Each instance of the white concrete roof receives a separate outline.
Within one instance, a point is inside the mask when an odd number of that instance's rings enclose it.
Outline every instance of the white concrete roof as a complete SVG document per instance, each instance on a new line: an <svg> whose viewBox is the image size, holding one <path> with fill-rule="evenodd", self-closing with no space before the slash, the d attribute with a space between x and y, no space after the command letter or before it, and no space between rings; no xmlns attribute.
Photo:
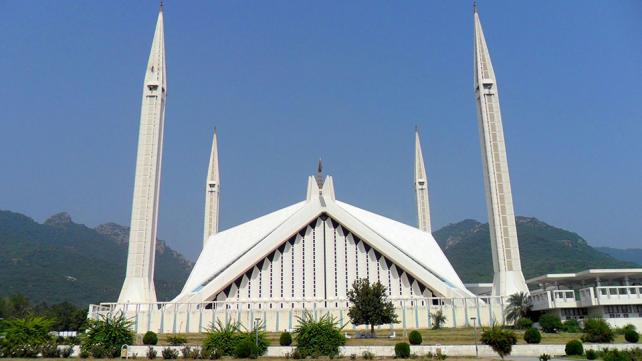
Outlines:
<svg viewBox="0 0 642 361"><path fill-rule="evenodd" d="M642 268L630 268L626 269L590 269L575 273L547 274L529 279L526 283L531 284L537 284L542 282L563 281L571 281L587 279L594 279L598 277L605 279L608 278L622 278L626 276L630 277L631 276L642 277Z"/></svg>
<svg viewBox="0 0 642 361"><path fill-rule="evenodd" d="M441 294L451 297L469 297L474 295L467 290L431 234L393 220L335 200L332 178L328 177L324 183L323 190L319 189L316 183L311 176L308 182L308 199L211 236L206 243L180 295L175 298L173 302L203 302L218 292L264 257L321 214L326 213L394 262L401 265L417 279L428 285Z"/></svg>

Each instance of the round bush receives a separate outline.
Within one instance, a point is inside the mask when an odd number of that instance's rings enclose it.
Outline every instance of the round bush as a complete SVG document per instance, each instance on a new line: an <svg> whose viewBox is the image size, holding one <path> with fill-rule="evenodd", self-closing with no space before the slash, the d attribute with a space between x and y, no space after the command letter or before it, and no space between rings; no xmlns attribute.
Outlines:
<svg viewBox="0 0 642 361"><path fill-rule="evenodd" d="M157 334L152 331L149 331L145 333L143 337L143 344L146 345L156 345L158 341L158 337Z"/></svg>
<svg viewBox="0 0 642 361"><path fill-rule="evenodd" d="M541 335L539 331L535 328L530 327L532 328L527 329L525 333L524 334L524 340L529 344L539 344L541 341Z"/></svg>
<svg viewBox="0 0 642 361"><path fill-rule="evenodd" d="M624 336L625 336L625 340L630 343L637 343L639 340L639 333L632 329L628 329L627 331L626 329Z"/></svg>
<svg viewBox="0 0 642 361"><path fill-rule="evenodd" d="M420 345L422 342L422 337L419 331L415 330L414 330L410 332L409 337L409 343L412 345Z"/></svg>
<svg viewBox="0 0 642 361"><path fill-rule="evenodd" d="M545 314L540 317L539 323L543 331L547 333L554 333L561 329L562 329L562 324L560 319L558 316L550 314Z"/></svg>
<svg viewBox="0 0 642 361"><path fill-rule="evenodd" d="M572 340L567 343L565 347L565 351L566 355L570 356L575 355L583 355L584 352L582 342L578 340Z"/></svg>
<svg viewBox="0 0 642 361"><path fill-rule="evenodd" d="M397 343L395 346L395 357L405 359L410 357L410 346L409 344L405 342L400 342L402 343Z"/></svg>
<svg viewBox="0 0 642 361"><path fill-rule="evenodd" d="M290 333L288 332L282 332L279 339L279 342L281 346L290 346L292 343L292 337Z"/></svg>
<svg viewBox="0 0 642 361"><path fill-rule="evenodd" d="M517 329L524 329L526 330L532 327L533 321L528 318L524 317L521 317L523 318L519 318L516 322L515 325Z"/></svg>
<svg viewBox="0 0 642 361"><path fill-rule="evenodd" d="M239 341L235 348L234 355L237 358L256 358L258 355L258 349L254 342L249 339L244 339Z"/></svg>

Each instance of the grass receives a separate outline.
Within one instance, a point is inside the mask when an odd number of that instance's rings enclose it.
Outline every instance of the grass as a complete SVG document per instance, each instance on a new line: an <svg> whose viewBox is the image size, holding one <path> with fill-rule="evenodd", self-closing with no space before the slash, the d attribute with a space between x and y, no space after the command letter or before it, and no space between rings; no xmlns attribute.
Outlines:
<svg viewBox="0 0 642 361"><path fill-rule="evenodd" d="M475 344L474 332L474 328L444 328L439 330L425 329L419 329L423 340L423 345L446 345ZM377 338L372 339L358 339L354 338L348 339L346 345L351 346L376 345L393 345L399 342L408 341L407 336L403 336L403 330L395 330L396 334L396 338L388 338L390 330L377 330ZM580 339L582 333L562 333L550 334L542 332L541 344L565 344L569 341L576 339ZM194 333L190 334L180 334L188 339L188 344L195 345L201 345L206 335L205 333ZM278 346L280 333L272 332L268 332L267 337L271 346ZM524 330L514 330L518 340L518 344L526 344L523 338ZM159 345L166 345L166 335L159 335ZM614 343L625 343L623 335L617 335ZM354 336L356 332L351 330L346 329L343 331L349 335ZM478 338L482 329L477 329Z"/></svg>

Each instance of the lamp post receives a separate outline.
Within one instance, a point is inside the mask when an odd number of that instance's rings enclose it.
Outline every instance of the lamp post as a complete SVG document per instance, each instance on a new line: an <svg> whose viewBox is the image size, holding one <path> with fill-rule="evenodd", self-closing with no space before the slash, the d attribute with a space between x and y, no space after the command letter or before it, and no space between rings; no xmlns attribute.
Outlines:
<svg viewBox="0 0 642 361"><path fill-rule="evenodd" d="M479 357L478 351L477 336L477 332L476 317L472 317L470 318L473 322L474 328L474 339L475 345L476 357Z"/></svg>
<svg viewBox="0 0 642 361"><path fill-rule="evenodd" d="M258 348L259 341L259 337L258 330L260 318L255 318L255 343Z"/></svg>

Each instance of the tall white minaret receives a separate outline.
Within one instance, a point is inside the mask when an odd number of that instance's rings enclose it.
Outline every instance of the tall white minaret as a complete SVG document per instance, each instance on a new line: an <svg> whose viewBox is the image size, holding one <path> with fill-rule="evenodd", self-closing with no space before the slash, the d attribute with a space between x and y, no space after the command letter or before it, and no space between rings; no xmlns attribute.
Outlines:
<svg viewBox="0 0 642 361"><path fill-rule="evenodd" d="M414 179L414 186L416 195L416 199L418 220L418 228L423 231L430 233L432 232L430 216L430 210L428 192L428 181L419 136L418 128L416 128L415 135L415 156Z"/></svg>
<svg viewBox="0 0 642 361"><path fill-rule="evenodd" d="M474 86L478 117L483 165L484 181L487 204L494 272L493 287L493 295L506 296L519 292L529 292L522 272L509 174L500 108L497 83L476 6L474 12L474 61L475 65Z"/></svg>
<svg viewBox="0 0 642 361"><path fill-rule="evenodd" d="M166 94L167 90L163 19L163 10L161 5L146 71L143 88L140 125L130 231L126 277L118 301L120 303L135 303L156 302L156 296L154 284L154 269L158 212L161 166Z"/></svg>
<svg viewBox="0 0 642 361"><path fill-rule="evenodd" d="M204 236L203 244L204 246L210 236L218 232L219 218L220 177L219 173L217 132L215 127L214 131L210 158L206 183L205 196Z"/></svg>

